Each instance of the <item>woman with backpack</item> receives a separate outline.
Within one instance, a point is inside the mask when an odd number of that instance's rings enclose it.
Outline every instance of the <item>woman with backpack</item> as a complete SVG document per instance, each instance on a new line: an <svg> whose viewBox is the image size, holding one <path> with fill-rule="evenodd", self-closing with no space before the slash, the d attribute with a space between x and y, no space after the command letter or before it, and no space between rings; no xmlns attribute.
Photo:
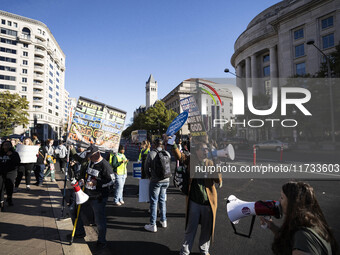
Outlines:
<svg viewBox="0 0 340 255"><path fill-rule="evenodd" d="M118 151L118 153L113 156L112 163L113 171L115 175L116 185L115 193L113 201L115 205L120 206L124 204L123 195L123 191L127 174L127 167L128 161L125 155L124 156L125 150L124 145L120 145Z"/></svg>

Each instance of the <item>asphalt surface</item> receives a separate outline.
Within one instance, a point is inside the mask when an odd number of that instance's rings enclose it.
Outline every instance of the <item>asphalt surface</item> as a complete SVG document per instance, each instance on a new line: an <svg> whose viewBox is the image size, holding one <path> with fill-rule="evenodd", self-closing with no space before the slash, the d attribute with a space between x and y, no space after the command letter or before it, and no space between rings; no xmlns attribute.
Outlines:
<svg viewBox="0 0 340 255"><path fill-rule="evenodd" d="M112 197L107 206L107 235L108 245L107 254L178 254L184 237L185 215L185 197L171 184L168 190L167 207L168 227L165 229L161 228L158 220L158 233L152 233L146 232L142 227L149 222L148 203L139 203L137 195L138 189L138 180L131 176L132 164L130 164L128 178L124 190L124 197L125 205L119 207L112 205ZM211 246L210 253L216 255L221 254L271 254L271 243L273 239L272 233L268 230L262 229L257 216L251 238L235 235L226 213L225 198L232 194L244 201L273 200L278 200L280 195L281 186L289 180L275 179L271 179L267 180L263 179L224 179L223 186L218 192L218 207L214 242ZM338 243L340 239L340 222L338 219L338 213L340 210L340 200L339 187L340 181L318 181L312 180L308 181L314 188L319 202L329 224L332 228ZM237 226L237 231L241 233L248 234L251 221L251 216L241 220ZM192 252L192 254L199 254L198 245L198 238L200 230L198 230ZM96 253L95 247L90 245L92 252ZM273 220L280 225L282 220Z"/></svg>

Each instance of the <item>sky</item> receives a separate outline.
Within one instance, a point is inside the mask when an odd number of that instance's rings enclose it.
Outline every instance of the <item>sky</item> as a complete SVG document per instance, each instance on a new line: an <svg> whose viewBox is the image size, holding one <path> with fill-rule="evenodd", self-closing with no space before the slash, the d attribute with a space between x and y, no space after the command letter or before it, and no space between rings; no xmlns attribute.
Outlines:
<svg viewBox="0 0 340 255"><path fill-rule="evenodd" d="M223 72L226 67L235 72L230 62L234 50L234 44L239 35L244 31L251 20L262 11L280 1L258 0L241 0L237 1L223 0L208 1L204 0L95 0L0 0L2 10L41 21L49 28L66 56L65 87L70 92L70 96L77 98L81 96L96 100L123 110L127 112L126 124L130 123L134 110L141 105L145 105L145 84L151 73L158 83L158 98L161 99L184 80L191 78L215 77L222 78L232 76Z"/></svg>

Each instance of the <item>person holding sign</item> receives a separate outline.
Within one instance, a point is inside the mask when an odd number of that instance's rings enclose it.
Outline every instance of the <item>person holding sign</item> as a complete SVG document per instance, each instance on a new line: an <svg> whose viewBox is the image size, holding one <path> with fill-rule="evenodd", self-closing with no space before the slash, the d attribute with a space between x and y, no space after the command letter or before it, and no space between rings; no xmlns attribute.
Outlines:
<svg viewBox="0 0 340 255"><path fill-rule="evenodd" d="M113 168L113 172L115 173L116 184L116 188L113 202L114 202L115 205L120 206L124 204L123 195L123 191L125 182L127 175L127 167L128 161L125 155L124 156L125 150L124 145L120 145L118 151L118 153L113 156L111 164Z"/></svg>
<svg viewBox="0 0 340 255"><path fill-rule="evenodd" d="M4 191L6 188L7 200L9 206L13 206L12 196L14 187L14 183L17 173L17 168L20 163L20 158L18 154L14 149L10 141L5 141L1 144L0 153L0 202L1 210L5 209L4 208Z"/></svg>
<svg viewBox="0 0 340 255"><path fill-rule="evenodd" d="M35 164L37 160L36 154L38 154L32 151L38 151L37 146L33 146L33 144L30 138L25 138L23 141L23 145L18 145L17 150L21 159L21 163L18 168L18 174L16 178L15 185L15 193L18 189L20 184L23 177L23 175L25 175L26 185L26 190L28 191L30 190L31 174L32 171L34 166L34 162Z"/></svg>

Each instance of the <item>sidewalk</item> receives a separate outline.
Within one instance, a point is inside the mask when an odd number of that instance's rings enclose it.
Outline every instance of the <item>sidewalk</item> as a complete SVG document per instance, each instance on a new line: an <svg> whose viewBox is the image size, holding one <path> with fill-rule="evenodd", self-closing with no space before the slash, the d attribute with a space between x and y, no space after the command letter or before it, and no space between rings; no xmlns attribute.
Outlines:
<svg viewBox="0 0 340 255"><path fill-rule="evenodd" d="M56 173L57 183L45 182L41 188L31 184L31 191L25 191L24 179L20 186L18 193L13 193L13 200L14 206L9 207L5 206L5 212L0 212L0 247L1 245L0 254L12 255L17 254L25 254L29 255L44 254L52 255L57 254L92 254L88 246L84 240L78 241L70 245L66 236L72 232L73 226L70 218L59 220L61 213L62 194L59 187L63 187L62 179L63 175ZM32 175L32 184L36 180ZM68 213L68 207L64 208Z"/></svg>

